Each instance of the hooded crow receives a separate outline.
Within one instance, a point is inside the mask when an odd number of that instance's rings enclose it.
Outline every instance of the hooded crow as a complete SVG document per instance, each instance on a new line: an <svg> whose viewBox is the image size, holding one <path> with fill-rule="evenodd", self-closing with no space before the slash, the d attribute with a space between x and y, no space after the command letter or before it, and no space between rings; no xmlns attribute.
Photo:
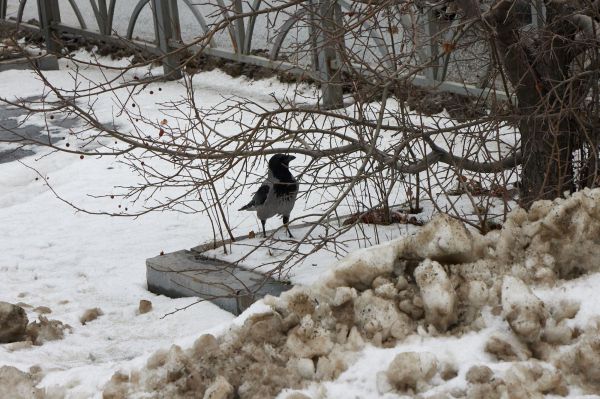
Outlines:
<svg viewBox="0 0 600 399"><path fill-rule="evenodd" d="M268 177L262 184L250 202L239 210L256 211L262 225L263 234L266 238L265 225L267 219L277 215L281 215L289 237L293 238L288 226L290 214L294 206L297 194L299 189L299 185L296 180L289 171L289 162L295 158L294 156L282 154L276 154L270 158L268 165Z"/></svg>

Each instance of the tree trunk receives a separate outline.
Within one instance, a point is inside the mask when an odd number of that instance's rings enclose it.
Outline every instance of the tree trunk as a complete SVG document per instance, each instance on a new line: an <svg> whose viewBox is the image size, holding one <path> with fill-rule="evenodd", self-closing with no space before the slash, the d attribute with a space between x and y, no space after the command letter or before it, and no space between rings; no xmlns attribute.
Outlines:
<svg viewBox="0 0 600 399"><path fill-rule="evenodd" d="M572 150L571 138L572 134L567 128L554 129L551 121L543 120L539 121L529 119L522 122L519 127L521 138L521 148L524 155L521 174L520 198L521 206L527 208L535 201L539 199L553 199L562 195L565 191L572 192L574 188ZM558 122L559 126L568 124Z"/></svg>
<svg viewBox="0 0 600 399"><path fill-rule="evenodd" d="M565 112L563 98L565 90L559 87L569 75L570 54L564 39L550 31L542 31L538 46L531 47L531 42L523 38L520 29L524 21L511 0L497 2L493 13L488 18L488 22L496 28L492 35L504 72L514 89L518 102L518 111L521 118L519 129L521 136L521 149L523 157L520 192L521 205L527 209L536 199L555 199L567 191L571 192L574 188L572 155L577 128L571 125L569 111Z"/></svg>

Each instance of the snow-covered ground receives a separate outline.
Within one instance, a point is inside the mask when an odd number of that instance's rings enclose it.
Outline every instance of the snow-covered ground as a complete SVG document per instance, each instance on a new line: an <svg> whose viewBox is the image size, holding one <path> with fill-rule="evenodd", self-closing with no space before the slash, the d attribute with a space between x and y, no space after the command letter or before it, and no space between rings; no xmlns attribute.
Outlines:
<svg viewBox="0 0 600 399"><path fill-rule="evenodd" d="M82 160L75 154L50 153L45 148L37 148L36 154L17 161L0 164L0 218L1 222L0 259L0 301L23 304L31 322L38 318L35 308L42 306L49 307L52 313L43 315L70 325L73 330L63 339L24 349L8 345L0 346L0 365L10 365L25 370L37 365L42 366L45 376L39 387L67 386L70 397L90 397L97 394L116 369L140 367L147 356L159 348L166 348L175 343L187 344L204 332L218 333L227 327L234 316L209 303L201 303L171 315L165 315L193 303L195 299L172 299L151 294L146 290L145 259L166 252L192 247L214 238L207 216L202 214L154 213L135 219L92 215L80 212L57 198L55 194L79 207L96 211L115 212L126 209L128 204L116 199L90 197L110 193L115 186L130 184L135 177L126 166L110 158L86 158ZM225 96L250 97L266 105L273 101L272 94L281 100L292 88L273 79L253 83L242 77L234 79L219 71L199 74L195 79L195 86L203 106L210 107L222 102ZM43 84L29 71L5 71L0 74L0 94L8 99L37 97L43 92ZM161 83L154 97L140 96L135 99L150 119L163 119L155 104L180 95L183 89L178 82ZM61 61L61 70L47 72L46 76L59 87L71 87L73 83L67 61ZM241 232L256 228L256 221L250 213L239 213L234 223ZM95 104L94 111L108 122L112 117L112 97ZM83 326L79 319L86 310L99 307L105 314ZM144 298L153 303L153 312L138 315L138 304ZM107 78L98 70L89 67L85 74L94 82ZM55 136L69 136L58 121L51 129ZM25 124L43 127L48 120L33 117ZM321 264L325 271L333 257L329 256ZM91 56L83 52L76 57L89 61ZM0 144L6 150L15 146ZM116 66L120 63L102 59ZM397 228L396 236L404 230Z"/></svg>
<svg viewBox="0 0 600 399"><path fill-rule="evenodd" d="M46 305L52 312L44 316L70 324L72 330L61 340L47 342L40 346L25 347L9 344L0 346L0 366L9 365L27 371L33 366L40 366L44 375L38 387L68 398L101 397L103 388L115 371L132 372L143 367L151 354L174 344L189 349L201 334L225 335L231 326L241 326L250 315L270 310L264 303L257 304L238 319L208 303L201 303L171 315L167 314L193 303L193 299L171 299L150 294L145 287L145 259L158 254L191 247L214 238L207 216L202 214L152 213L136 219L88 215L57 199L54 192L77 206L96 211L118 212L132 205L106 196L114 187L130 184L136 178L126 166L109 158L87 158L39 149L38 154L0 165L0 301L24 304L31 322L37 317L35 308ZM499 361L484 350L493 333L510 333L510 327L490 306L482 310L483 327L460 334L446 335L422 328L388 349L375 339L357 346L355 352L344 359L345 366L339 374L331 373L329 381L306 384L303 393L313 398L394 398L402 395L390 387L382 375L397 354L409 351L434 353L440 365L448 364L457 377L445 380L438 373L423 394L430 395L465 390L467 371L474 365L487 364L494 373L503 373L511 367L511 362ZM274 106L273 96L282 100L293 88L271 79L254 83L244 78L232 78L219 71L199 73L194 80L194 87L204 107L221 103L225 96L236 95L251 98L266 107ZM595 289L600 283L600 275L594 271L577 279L535 289L535 293L550 306L564 299L578 302L581 310L567 322L569 328L585 330L590 322L600 315ZM378 229L376 238L356 241L342 253L323 252L308 259L289 276L296 283L310 284L332 281L331 270L336 259L357 248L417 233L418 228L403 225ZM42 90L42 84L28 71L7 71L0 73L0 94L8 98L38 96ZM146 90L161 86L153 97L140 95L134 99L149 119L163 119L157 103L180 96L183 88L179 82L152 83ZM232 223L242 235L258 227L252 214L231 212ZM365 252L350 258L376 269L385 263L391 245L380 247L378 255L361 260ZM61 62L61 70L47 73L49 80L62 87L73 86L65 60ZM107 97L95 103L94 111L108 122L113 119L113 98ZM79 319L86 310L97 307L105 314L83 326ZM153 311L138 315L138 304L141 299L152 300ZM459 238L452 235L439 238L434 245L452 247ZM250 263L260 265L267 255L263 249L252 254ZM91 80L105 79L101 72L91 67L85 72ZM583 391L575 386L569 391L570 397L580 397ZM241 257L243 248L238 247L228 256ZM44 120L33 118L28 123L42 125ZM77 57L90 57L82 52ZM127 119L116 121L126 125Z"/></svg>
<svg viewBox="0 0 600 399"><path fill-rule="evenodd" d="M206 215L201 214L155 213L137 219L89 215L76 210L57 199L46 183L66 200L82 206L111 212L126 208L127 204L115 199L93 200L88 194L110 193L114 186L130 182L133 176L126 166L108 158L80 160L78 155L52 154L39 147L38 153L19 161L0 164L0 301L26 304L30 322L38 318L34 308L45 306L53 311L47 317L70 325L73 331L62 340L50 342L38 347L12 351L10 345L0 345L0 365L12 365L24 370L39 364L47 373L40 386L69 385L72 397L93 397L115 370L129 364L143 364L142 360L158 348L193 339L205 331L221 331L233 319L232 315L209 303L200 303L186 310L164 317L168 313L192 303L196 299L173 299L149 293L146 288L145 259L166 252L192 247L213 238ZM271 81L255 85L242 79L232 79L222 72L216 71L202 75L196 82L205 104L215 104L223 100L221 93L260 96L274 86L274 91L288 88ZM28 71L7 71L0 74L0 94L7 98L27 98L41 94L43 85ZM62 62L60 71L48 72L47 76L59 85L72 85L66 62ZM162 84L162 97L152 98L157 102L178 94L182 86L175 82ZM99 307L105 315L83 326L79 320L86 309ZM144 298L153 303L153 312L137 315L138 304ZM96 111L110 120L112 103L107 101L97 106ZM90 78L102 79L100 72L96 71ZM250 224L254 223L249 214L243 214Z"/></svg>
<svg viewBox="0 0 600 399"><path fill-rule="evenodd" d="M207 330L219 331L233 319L232 315L207 302L163 318L165 314L192 303L193 299L173 299L148 293L145 280L145 259L163 251L168 252L190 247L212 237L212 232L202 227L208 225L203 215L184 215L176 213L158 213L137 219L95 216L75 212L72 207L58 200L36 173L27 166L36 168L54 189L69 201L84 202L87 194L112 187L116 182L130 180L130 173L124 166L109 159L81 159L76 155L55 154L42 158L39 153L16 162L0 164L0 300L13 303L22 302L32 307L27 309L30 322L37 318L34 307L47 306L53 311L45 316L70 324L73 332L63 339L28 349L13 351L6 345L0 346L0 365L12 365L25 370L34 365L41 365L48 373L41 385L46 386L69 384L79 397L93 397L117 367L144 358L159 347L167 347L175 342L190 339ZM8 71L1 74L0 92L5 96L25 96L39 94L39 84L29 72ZM105 314L95 321L82 325L79 320L84 311L98 306ZM151 300L154 311L141 315L136 313L141 299ZM101 208L114 211L120 205L117 201L105 200ZM66 74L63 70L53 74L59 77Z"/></svg>

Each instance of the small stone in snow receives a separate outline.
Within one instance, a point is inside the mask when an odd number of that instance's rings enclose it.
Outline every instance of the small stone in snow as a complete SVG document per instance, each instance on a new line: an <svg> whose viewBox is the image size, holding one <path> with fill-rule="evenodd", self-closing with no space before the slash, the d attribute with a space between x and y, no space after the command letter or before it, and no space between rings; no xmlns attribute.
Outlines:
<svg viewBox="0 0 600 399"><path fill-rule="evenodd" d="M139 303L139 314L144 314L150 312L152 309L152 303L151 301L142 299Z"/></svg>
<svg viewBox="0 0 600 399"><path fill-rule="evenodd" d="M33 311L39 314L48 314L52 313L52 311L49 307L45 306L39 306L35 308L34 307Z"/></svg>
<svg viewBox="0 0 600 399"><path fill-rule="evenodd" d="M19 306L5 302L0 302L0 343L9 343L22 340L25 333L28 322L28 319L25 310Z"/></svg>
<svg viewBox="0 0 600 399"><path fill-rule="evenodd" d="M99 308L93 308L85 311L81 317L80 316L80 321L83 326L87 323L96 319L100 316L104 314L102 310Z"/></svg>

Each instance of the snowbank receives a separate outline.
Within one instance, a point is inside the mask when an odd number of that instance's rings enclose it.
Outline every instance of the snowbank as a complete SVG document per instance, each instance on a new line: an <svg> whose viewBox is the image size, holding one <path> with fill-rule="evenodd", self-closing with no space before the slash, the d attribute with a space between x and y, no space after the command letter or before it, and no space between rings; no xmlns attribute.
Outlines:
<svg viewBox="0 0 600 399"><path fill-rule="evenodd" d="M203 335L188 350L175 346L152 356L144 369L129 375L116 373L104 389L104 399L132 397L225 398L265 398L328 397L325 390L313 389L326 381L334 380L358 360L368 347L393 348L416 336L458 337L485 329L491 331L484 347L489 363L504 362L503 367L473 366L459 376L460 365L439 360L436 353L405 351L398 353L376 378L380 393L416 394L431 391L444 398L449 394L472 398L515 397L542 397L546 394L566 395L572 390L591 393L600 390L600 353L599 322L577 329L567 322L577 314L578 306L572 303L549 304L537 297L531 286L553 287L561 281L598 271L600 250L600 189L580 191L569 198L536 203L529 212L518 210L511 213L502 230L483 236L470 231L451 217L439 215L416 235L359 251L339 262L321 283L310 287L296 287L277 298L265 297L269 311L249 316L245 322L221 336ZM464 384L451 383L454 378Z"/></svg>

